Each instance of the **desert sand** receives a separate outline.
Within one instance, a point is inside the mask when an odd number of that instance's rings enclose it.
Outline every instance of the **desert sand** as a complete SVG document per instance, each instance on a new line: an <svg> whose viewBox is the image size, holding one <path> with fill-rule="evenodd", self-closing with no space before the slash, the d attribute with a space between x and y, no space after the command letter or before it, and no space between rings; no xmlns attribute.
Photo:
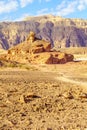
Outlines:
<svg viewBox="0 0 87 130"><path fill-rule="evenodd" d="M87 130L87 61L82 61L84 62L72 62L64 64L54 65L33 65L32 68L37 68L35 69L31 69L29 70L21 68L0 68L0 130Z"/></svg>

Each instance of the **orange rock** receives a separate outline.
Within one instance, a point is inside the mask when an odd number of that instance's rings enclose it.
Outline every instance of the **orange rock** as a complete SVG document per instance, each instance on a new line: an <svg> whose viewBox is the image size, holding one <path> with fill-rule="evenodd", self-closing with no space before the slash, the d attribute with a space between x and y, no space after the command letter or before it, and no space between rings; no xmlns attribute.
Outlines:
<svg viewBox="0 0 87 130"><path fill-rule="evenodd" d="M28 41L24 41L26 42L20 44L9 50L8 49L8 53L9 54L5 55L5 59L18 62L23 63L27 63L27 62L31 63L44 64L63 64L70 61L73 61L73 57L74 59L73 55L64 53L62 52L58 52L54 51L52 52L51 48L51 44L48 42L43 40L37 39L35 38L35 34L32 32L31 32L27 40ZM32 42L31 43L31 39L29 38L33 37L34 38Z"/></svg>
<svg viewBox="0 0 87 130"><path fill-rule="evenodd" d="M69 55L69 57L65 54L62 55L61 51L59 54L58 52L43 52L43 53L34 54L32 55L32 60L31 63L38 63L38 64L63 64L70 61L74 60L71 58L72 57L72 55ZM61 57L61 55L63 56ZM71 56L71 57L70 56Z"/></svg>
<svg viewBox="0 0 87 130"><path fill-rule="evenodd" d="M27 40L28 41L32 42L30 43L34 42L35 38L35 33L31 31L30 32L28 37Z"/></svg>
<svg viewBox="0 0 87 130"><path fill-rule="evenodd" d="M48 42L42 40L39 40L35 41L31 46L33 54L34 53L48 52L51 50L51 44Z"/></svg>

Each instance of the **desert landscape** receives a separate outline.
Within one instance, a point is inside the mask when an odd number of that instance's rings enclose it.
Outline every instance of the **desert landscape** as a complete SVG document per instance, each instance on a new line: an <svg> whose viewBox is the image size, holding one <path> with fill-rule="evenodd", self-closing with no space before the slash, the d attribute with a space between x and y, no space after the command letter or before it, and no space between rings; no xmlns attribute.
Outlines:
<svg viewBox="0 0 87 130"><path fill-rule="evenodd" d="M15 67L13 68L9 67L5 68L0 68L0 130L53 130L86 130L87 128L87 62L71 62L69 63L56 65L28 65L28 69Z"/></svg>
<svg viewBox="0 0 87 130"><path fill-rule="evenodd" d="M0 130L87 130L87 0L0 0Z"/></svg>
<svg viewBox="0 0 87 130"><path fill-rule="evenodd" d="M52 51L49 43L40 39L36 39L36 38L29 35L28 40L23 43L14 47L6 51L1 50L0 57L0 114L0 130L87 130L87 63L86 59L87 57L86 48L79 48L73 49L73 48L54 50ZM34 37L34 33L32 33Z"/></svg>

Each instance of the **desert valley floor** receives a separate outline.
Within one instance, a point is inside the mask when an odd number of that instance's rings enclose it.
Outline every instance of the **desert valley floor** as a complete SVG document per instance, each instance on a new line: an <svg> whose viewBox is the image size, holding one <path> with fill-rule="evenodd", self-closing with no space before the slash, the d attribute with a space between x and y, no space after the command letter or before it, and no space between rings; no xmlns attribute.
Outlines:
<svg viewBox="0 0 87 130"><path fill-rule="evenodd" d="M87 130L87 62L85 61L83 62L72 62L64 64L54 65L32 65L34 66L29 65L31 69L9 68L0 68L0 130Z"/></svg>

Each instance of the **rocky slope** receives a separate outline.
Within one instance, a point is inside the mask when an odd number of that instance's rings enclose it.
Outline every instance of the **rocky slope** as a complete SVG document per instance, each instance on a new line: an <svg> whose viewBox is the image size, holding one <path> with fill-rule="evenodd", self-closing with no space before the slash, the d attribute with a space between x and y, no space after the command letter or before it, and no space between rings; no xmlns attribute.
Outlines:
<svg viewBox="0 0 87 130"><path fill-rule="evenodd" d="M53 51L51 47L51 44L49 42L42 39L40 39L36 37L34 32L30 32L30 33L27 39L22 43L10 49L9 49L7 54L1 56L0 58L8 61L14 61L20 63L27 63L42 64L58 64L62 63L61 64L71 61L73 61L73 57L74 59L73 55L64 53L62 52Z"/></svg>
<svg viewBox="0 0 87 130"><path fill-rule="evenodd" d="M42 39L47 40L52 43L50 44L58 48L63 47L74 47L87 46L87 20L77 19L68 19L56 16L48 15L45 16L31 17L26 18L24 21L16 22L1 22L0 25L0 48L7 49L8 49L13 46L22 42L25 41L26 38L30 31L34 31L36 34L38 38L44 38Z"/></svg>

